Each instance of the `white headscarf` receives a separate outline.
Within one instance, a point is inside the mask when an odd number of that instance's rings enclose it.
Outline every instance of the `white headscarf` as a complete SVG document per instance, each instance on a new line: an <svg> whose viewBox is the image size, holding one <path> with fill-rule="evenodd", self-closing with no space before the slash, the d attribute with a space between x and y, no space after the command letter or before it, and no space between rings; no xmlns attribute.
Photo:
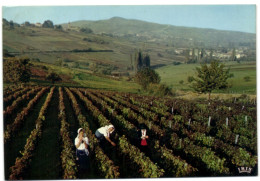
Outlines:
<svg viewBox="0 0 260 181"><path fill-rule="evenodd" d="M112 124L104 127L106 127L106 131L107 130L111 128L114 128L111 132L107 131L108 135L108 138L112 132L113 134L113 132L115 129L113 125Z"/></svg>
<svg viewBox="0 0 260 181"><path fill-rule="evenodd" d="M84 128L79 128L77 132L79 135L79 132Z"/></svg>
<svg viewBox="0 0 260 181"><path fill-rule="evenodd" d="M83 128L79 128L77 131L78 135L76 136L79 137L79 133L83 130ZM84 137L84 136L83 135L83 137Z"/></svg>

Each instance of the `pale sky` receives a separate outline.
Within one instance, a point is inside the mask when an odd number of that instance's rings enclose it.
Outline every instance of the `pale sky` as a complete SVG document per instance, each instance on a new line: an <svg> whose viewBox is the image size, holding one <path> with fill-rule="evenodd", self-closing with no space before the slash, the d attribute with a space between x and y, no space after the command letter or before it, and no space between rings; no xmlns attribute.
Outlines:
<svg viewBox="0 0 260 181"><path fill-rule="evenodd" d="M22 23L26 21L33 23L39 22L42 23L46 20L52 20L54 24L58 24L81 20L97 20L108 19L115 16L131 19L137 19L156 23L190 27L209 28L224 30L240 31L243 32L256 33L256 5L136 5L132 6L126 5L93 5L91 6L22 6L10 7L4 6L2 10L2 16L8 20L12 20L18 23Z"/></svg>

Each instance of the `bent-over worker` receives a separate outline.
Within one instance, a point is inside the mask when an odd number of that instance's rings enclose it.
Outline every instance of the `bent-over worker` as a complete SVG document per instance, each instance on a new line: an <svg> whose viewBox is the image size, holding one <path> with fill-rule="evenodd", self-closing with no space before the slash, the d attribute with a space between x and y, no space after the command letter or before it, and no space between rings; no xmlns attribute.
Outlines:
<svg viewBox="0 0 260 181"><path fill-rule="evenodd" d="M115 129L113 125L107 125L109 126L105 126L100 128L96 130L95 135L99 140L101 142L105 139L109 142L110 142L111 145L116 146L116 145L112 140L111 142L110 136L113 132Z"/></svg>

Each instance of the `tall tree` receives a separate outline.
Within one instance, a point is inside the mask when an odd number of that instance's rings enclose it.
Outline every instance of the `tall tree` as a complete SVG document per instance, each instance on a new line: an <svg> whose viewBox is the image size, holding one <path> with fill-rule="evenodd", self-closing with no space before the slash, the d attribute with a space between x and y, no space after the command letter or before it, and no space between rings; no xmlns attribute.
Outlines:
<svg viewBox="0 0 260 181"><path fill-rule="evenodd" d="M148 67L149 69L151 61L150 59L150 56L147 54L144 56L141 50L137 51L135 51L133 66L133 67L135 71L135 73L136 73L143 68ZM130 60L132 56L130 54Z"/></svg>
<svg viewBox="0 0 260 181"><path fill-rule="evenodd" d="M214 90L225 89L229 87L230 86L227 81L229 78L233 77L233 74L230 74L230 69L226 69L224 64L220 64L219 61L212 61L210 65L205 64L201 64L201 67L197 67L196 70L197 76L192 78L191 82L193 82L191 86L196 92L201 93L208 93L208 98L210 99L211 92Z"/></svg>
<svg viewBox="0 0 260 181"><path fill-rule="evenodd" d="M202 60L205 55L205 51L202 47L201 51L200 60Z"/></svg>
<svg viewBox="0 0 260 181"><path fill-rule="evenodd" d="M139 50L137 60L137 65L139 67L137 67L139 71L142 67L143 65L143 57L142 52L143 51Z"/></svg>
<svg viewBox="0 0 260 181"><path fill-rule="evenodd" d="M138 71L138 53L139 52L135 51L134 60L134 70L136 74Z"/></svg>
<svg viewBox="0 0 260 181"><path fill-rule="evenodd" d="M143 66L146 67L150 67L150 57L147 53L143 59Z"/></svg>

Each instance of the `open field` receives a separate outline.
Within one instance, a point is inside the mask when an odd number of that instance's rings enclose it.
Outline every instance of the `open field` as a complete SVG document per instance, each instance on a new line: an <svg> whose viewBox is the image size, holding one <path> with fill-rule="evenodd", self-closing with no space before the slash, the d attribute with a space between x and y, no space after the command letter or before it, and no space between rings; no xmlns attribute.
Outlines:
<svg viewBox="0 0 260 181"><path fill-rule="evenodd" d="M245 99L241 97L229 99L223 101L219 100L205 101L163 98L159 98L128 93L123 93L82 88L53 87L37 86L21 87L5 87L4 92L5 97L4 102L4 127L5 173L5 179L30 179L107 178L148 178L171 177L210 176L226 176L257 175L257 156L256 99ZM90 141L90 153L91 169L83 174L78 173L75 155L75 148L73 144L78 127L84 128ZM109 145L101 146L94 135L95 129L110 124L114 124L116 131L111 137L117 145L113 147ZM149 149L145 151L141 148L137 134L141 123L147 127L149 137L148 141ZM250 173L239 173L237 168L246 167L252 169Z"/></svg>
<svg viewBox="0 0 260 181"><path fill-rule="evenodd" d="M147 94L142 91L140 86L132 80L133 81L127 81L127 77L115 78L108 76L95 75L90 71L82 69L73 69L54 65L45 63L33 62L34 66L44 66L48 67L48 71L52 71L57 73L61 75L66 75L68 78L68 82L55 83L58 86L76 86L97 89L109 90L114 91L125 92L138 93ZM246 63L226 63L226 67L230 67L231 71L230 72L234 74L233 78L229 79L229 83L231 83L232 87L226 90L220 90L212 92L220 95L220 99L222 94L229 94L230 96L234 95L245 94L256 95L256 66L255 62L248 62ZM161 83L164 83L172 88L174 92L177 91L181 91L180 95L185 94L192 94L193 90L189 86L187 81L187 77L195 75L195 67L199 67L200 64L183 64L176 66L172 65L159 68L155 69L161 77ZM48 81L40 81L35 78L35 84L39 83L42 85L48 85L51 83ZM250 76L250 81L245 81L243 77ZM182 80L185 82L182 84L178 83ZM207 96L201 95L205 97Z"/></svg>
<svg viewBox="0 0 260 181"><path fill-rule="evenodd" d="M237 63L236 62L232 63L228 62L229 63L225 63L226 67L230 67L230 72L234 74L233 78L229 79L229 83L233 86L232 87L224 91L217 91L215 92L224 93L234 93L234 94L238 93L242 94L245 93L252 94L256 94L256 66L255 62ZM176 65L178 66L172 65L166 66L156 69L156 73L157 71L161 77L161 83L165 83L174 89L179 90L177 89L186 90L192 90L189 86L188 82L187 80L188 76L194 76L196 72L196 68L194 67L198 67L201 65L199 64L182 64L180 65ZM243 78L247 76L251 77L250 78L250 81L246 82ZM182 84L178 83L182 80L185 82Z"/></svg>

